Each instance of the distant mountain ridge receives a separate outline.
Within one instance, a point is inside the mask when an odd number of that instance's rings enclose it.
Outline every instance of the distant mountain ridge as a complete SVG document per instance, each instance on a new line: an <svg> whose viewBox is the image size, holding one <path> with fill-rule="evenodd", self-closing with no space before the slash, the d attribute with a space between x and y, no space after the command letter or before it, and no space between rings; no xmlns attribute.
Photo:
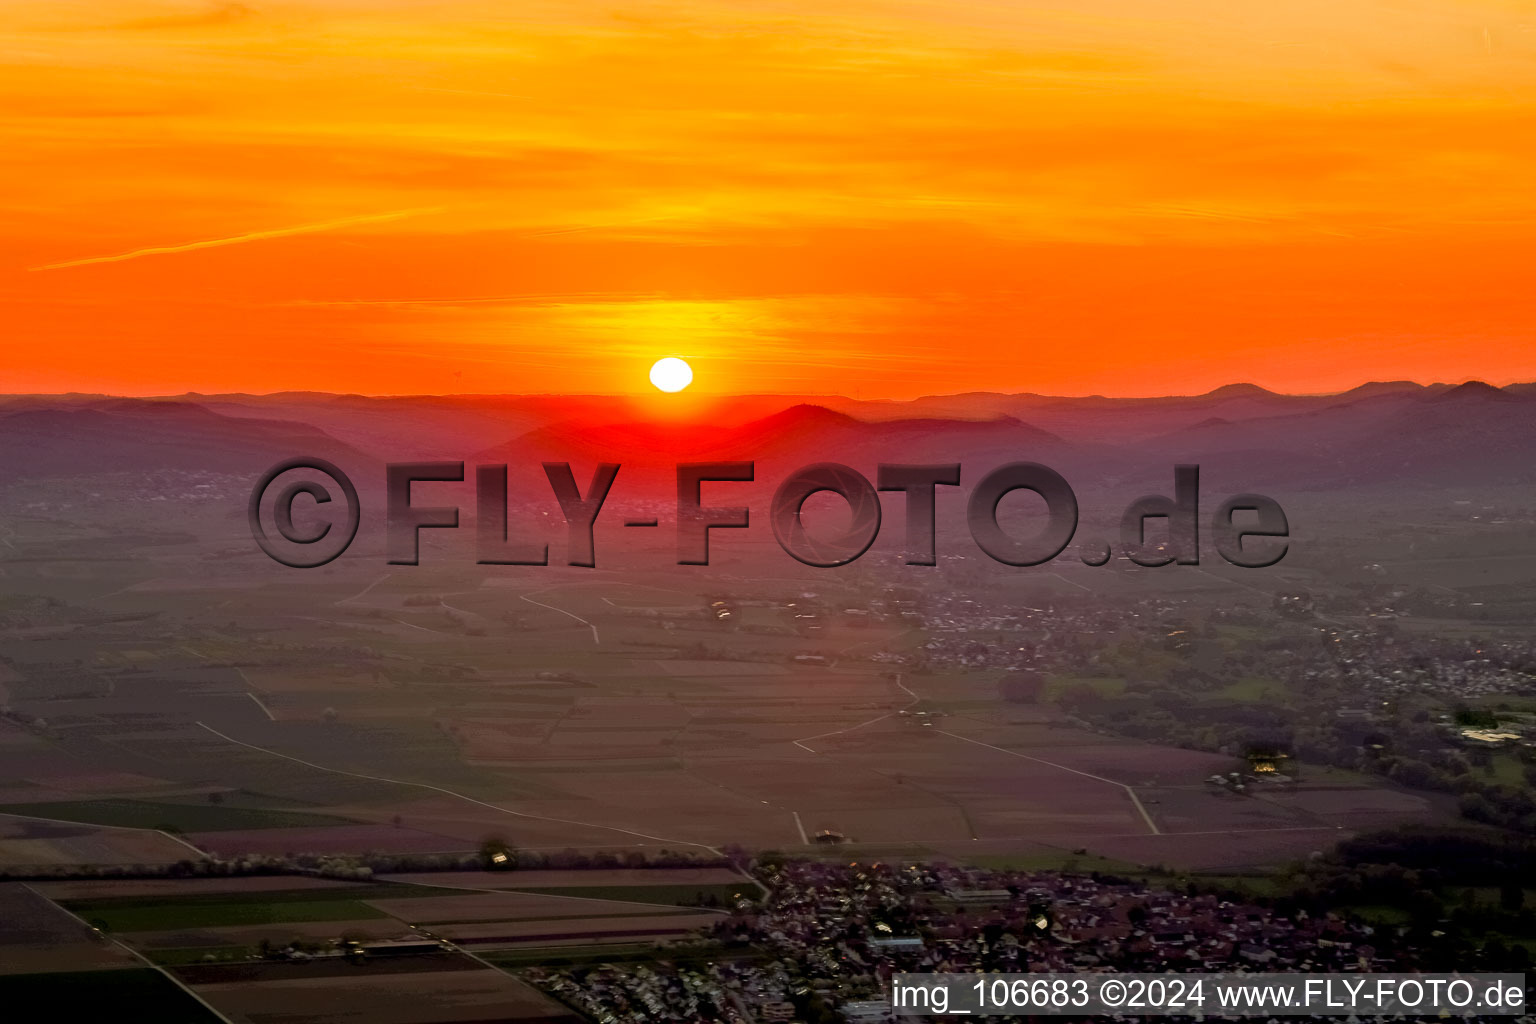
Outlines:
<svg viewBox="0 0 1536 1024"><path fill-rule="evenodd" d="M291 392L276 396L181 396L147 399L88 395L0 397L0 473L6 479L177 468L254 474L282 458L313 454L361 467L406 460L619 462L663 470L678 461L761 460L772 465L836 460L869 467L877 461L998 463L1026 459L1081 467L1109 478L1140 479L1180 460L1231 470L1234 478L1294 487L1342 488L1391 483L1449 486L1536 481L1536 383L1496 387L1478 380L1452 385L1383 380L1331 395L1282 395L1251 384L1233 384L1201 395L1143 399L1071 398L991 392L868 403L842 397L694 396L691 415L660 415L640 400L597 396L411 396L388 398Z"/></svg>
<svg viewBox="0 0 1536 1024"><path fill-rule="evenodd" d="M115 399L84 407L26 409L8 414L0 412L0 475L7 479L145 472L170 469L235 473L258 472L282 459L305 455L362 464L375 462L371 457L304 422L283 420L241 420L186 402Z"/></svg>
<svg viewBox="0 0 1536 1024"><path fill-rule="evenodd" d="M804 458L812 450L821 451L821 461L876 453L952 451L956 442L1002 448L1012 446L1059 450L1066 446L1062 438L1006 415L978 421L934 418L870 421L810 403L799 403L779 412L735 427L715 429L706 425L633 422L591 425L569 420L551 424L475 454L480 461L520 458L563 459L576 455L600 461L712 461L783 457Z"/></svg>

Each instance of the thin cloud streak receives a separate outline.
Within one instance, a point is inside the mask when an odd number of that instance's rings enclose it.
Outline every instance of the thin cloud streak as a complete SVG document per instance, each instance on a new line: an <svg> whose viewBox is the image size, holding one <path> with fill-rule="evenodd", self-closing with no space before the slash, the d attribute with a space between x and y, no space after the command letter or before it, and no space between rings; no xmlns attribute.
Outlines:
<svg viewBox="0 0 1536 1024"><path fill-rule="evenodd" d="M440 207L410 209L343 218L319 223L259 231L222 238L197 241L169 246L149 247L113 255L83 258L28 268L32 271L54 270L87 265L121 262L147 256L173 254L291 236L317 233L364 224L384 222L441 211Z"/></svg>

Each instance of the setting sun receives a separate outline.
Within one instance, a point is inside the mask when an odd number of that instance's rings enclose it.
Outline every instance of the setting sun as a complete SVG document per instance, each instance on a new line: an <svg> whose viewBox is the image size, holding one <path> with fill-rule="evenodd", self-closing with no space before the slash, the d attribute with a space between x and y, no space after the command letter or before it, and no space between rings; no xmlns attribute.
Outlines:
<svg viewBox="0 0 1536 1024"><path fill-rule="evenodd" d="M577 379L586 393L661 396L634 373L669 348L706 362L682 393L828 395L856 385L864 398L902 399L986 390L1116 396L1197 393L1239 380L1293 392L1339 391L1372 380L1529 382L1536 374L1528 317L1536 152L1536 20L1523 0L1428 0L1236 4L1205 0L945 4L912 0L657 0L634 7L593 2L258 0L12 0L2 5L0 188L0 293L6 300L5 388L22 392L556 393Z"/></svg>
<svg viewBox="0 0 1536 1024"><path fill-rule="evenodd" d="M662 391L672 393L685 389L693 381L693 372L688 363L676 357L664 357L653 364L649 373L649 378L652 384Z"/></svg>

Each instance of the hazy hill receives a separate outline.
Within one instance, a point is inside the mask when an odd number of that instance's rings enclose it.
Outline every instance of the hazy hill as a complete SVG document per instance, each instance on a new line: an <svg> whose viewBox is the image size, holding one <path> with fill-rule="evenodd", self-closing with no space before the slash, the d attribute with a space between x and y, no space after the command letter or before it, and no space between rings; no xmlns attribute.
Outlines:
<svg viewBox="0 0 1536 1024"><path fill-rule="evenodd" d="M1536 480L1536 395L1471 382L1453 387L1401 389L1389 386L1365 390L1365 395L1303 412L1237 421L1216 418L1138 443L1137 450L1213 466L1245 464L1256 479L1289 485L1328 489L1396 482L1441 486L1518 483Z"/></svg>
<svg viewBox="0 0 1536 1024"><path fill-rule="evenodd" d="M84 395L0 398L0 471L8 478L173 468L255 473L281 458L313 453L359 469L387 461L429 458L517 463L618 461L626 464L626 477L668 478L676 461L756 460L774 474L811 461L842 461L869 468L880 461L997 463L1028 458L1110 480L1162 482L1174 462L1196 462L1237 486L1333 489L1396 483L1436 486L1519 483L1536 479L1536 385L1426 385L1393 381L1366 384L1338 395L1286 396L1241 383L1200 395L1144 399L982 393L880 402L760 395L719 398L692 396L674 406L688 414L658 419L654 402L603 396L369 396L315 394L182 396L165 399L123 399Z"/></svg>
<svg viewBox="0 0 1536 1024"><path fill-rule="evenodd" d="M250 421L231 418L191 403L113 398L84 407L33 408L8 414L0 407L0 475L7 479L47 476L74 476L173 469L255 474L282 459L306 454L360 466L374 461L361 452L307 423L275 420Z"/></svg>
<svg viewBox="0 0 1536 1024"><path fill-rule="evenodd" d="M816 405L798 404L775 414L727 429L641 422L591 426L571 421L553 424L475 454L472 462L505 462L568 461L584 466L601 461L622 463L627 483L645 483L648 494L672 494L677 462L754 461L759 482L774 481L805 464L831 461L852 464L872 474L879 462L954 462L982 458L994 463L1029 458L1048 461L1070 449L1062 439L1007 416L988 420L911 419L870 422Z"/></svg>

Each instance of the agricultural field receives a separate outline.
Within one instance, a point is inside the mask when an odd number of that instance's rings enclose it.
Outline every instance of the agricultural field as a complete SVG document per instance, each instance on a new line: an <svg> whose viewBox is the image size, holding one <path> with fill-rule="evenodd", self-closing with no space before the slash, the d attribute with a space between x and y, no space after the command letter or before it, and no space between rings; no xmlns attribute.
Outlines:
<svg viewBox="0 0 1536 1024"><path fill-rule="evenodd" d="M66 971L79 971L139 966L130 953L112 943L25 883L0 883L0 976Z"/></svg>
<svg viewBox="0 0 1536 1024"><path fill-rule="evenodd" d="M1203 780L1231 759L1093 733L1048 702L1025 707L999 701L995 674L940 671L898 673L859 655L921 641L921 631L832 614L809 640L794 618L812 580L835 591L821 605L855 601L856 586L812 576L757 583L738 625L723 626L708 610L730 582L612 572L334 569L277 588L272 566L239 558L205 569L206 587L188 574L196 543L156 545L157 582L116 580L91 607L132 606L177 623L173 633L74 623L69 629L86 667L66 684L52 667L52 639L0 639L17 720L45 719L42 730L4 726L0 755L18 763L0 811L45 820L11 830L114 826L113 838L169 847L160 862L198 850L216 857L467 853L493 835L526 849L711 851L725 845L809 850L816 832L833 831L859 846L1061 848L1123 858L1132 838L1175 867L1208 860L1211 835L1243 834L1228 859L1243 867L1287 859L1306 830L1315 844L1362 821L1416 820L1435 813L1427 803L1367 781L1330 784L1330 795L1229 799L1204 791ZM1233 681L1223 699L1265 700L1270 684L1254 677ZM1117 694L1123 681L1083 676L1050 684ZM81 578L33 580L79 600ZM29 850L0 837L0 858L15 864ZM827 653L812 663L793 660L808 646ZM36 846L39 864L70 855Z"/></svg>
<svg viewBox="0 0 1536 1024"><path fill-rule="evenodd" d="M197 849L167 834L147 829L101 828L15 815L0 815L0 871L44 867L61 867L80 864L153 865L171 864L199 854Z"/></svg>
<svg viewBox="0 0 1536 1024"><path fill-rule="evenodd" d="M461 1020L524 1022L528 1024L577 1024L579 1017L517 978L491 967L474 970L445 970L427 974L405 971L369 975L355 974L210 983L198 987L198 993L233 1020L252 1024L277 1019L301 1020L318 1024L367 1021L371 1024L427 1024Z"/></svg>
<svg viewBox="0 0 1536 1024"><path fill-rule="evenodd" d="M191 901L173 897L126 901L111 900L73 901L66 906L102 930L116 933L193 929L214 925L279 924L363 920L387 915L363 903L339 899L313 900L291 900L280 894L263 893L258 899Z"/></svg>
<svg viewBox="0 0 1536 1024"><path fill-rule="evenodd" d="M677 566L672 531L599 530L600 570L567 566L555 544L547 566L479 565L472 531L425 531L419 566L389 562L382 522L367 522L347 557L306 572L279 566L251 545L239 480L167 521L163 484L63 480L0 494L0 994L47 1000L71 1020L75 995L137 1006L152 1020L206 1020L205 1009L245 1023L570 1021L570 1012L508 974L520 965L698 954L699 935L761 890L727 865L769 850L839 863L920 860L1182 880L1198 874L1251 888L1363 831L1460 820L1462 794L1421 780L1472 780L1518 814L1531 757L1518 743L1473 750L1442 719L1473 708L1513 729L1532 708L1515 653L1486 658L1469 617L1495 615L1529 632L1528 552L1516 570L1482 550L1516 537L1514 525L1441 573L1431 565L1450 534L1424 533L1425 557L1405 561L1403 537L1363 537L1361 550L1308 554L1262 575L1211 562L1158 575L1124 563L1003 567L949 536L933 571L903 564L895 530L861 562L822 572L787 559L763 524L723 539L708 572ZM1359 518L1314 498L1296 507L1314 531Z"/></svg>
<svg viewBox="0 0 1536 1024"><path fill-rule="evenodd" d="M179 802L119 799L103 799L65 802L40 802L15 805L0 805L0 814L15 813L59 820L118 827L170 831L182 833L271 828L323 827L348 823L346 819L280 810Z"/></svg>
<svg viewBox="0 0 1536 1024"><path fill-rule="evenodd" d="M13 978L0 977L0 992L48 989L33 972L94 970L85 988L104 993L109 987L96 976L113 967L142 987L146 975L168 982L156 999L200 998L231 1020L260 1022L277 1007L306 1021L354 1020L363 1007L376 1019L424 1024L445 1020L482 1019L549 1022L575 1020L564 1009L517 979L460 950L512 951L568 942L638 942L650 949L718 920L720 912L668 905L682 877L702 886L726 887L721 877L736 877L735 890L756 888L722 869L592 871L589 886L577 886L583 871L530 871L546 892L530 892L471 886L470 881L509 881L512 873L427 873L404 880L356 883L283 876L0 884L0 963ZM402 939L426 941L428 952L350 960L338 954L342 940L361 942ZM608 889L631 896L634 902L588 894ZM271 950L309 949L309 953L273 956ZM145 962L162 967L168 976L142 970ZM179 1020L167 1004L164 1020Z"/></svg>
<svg viewBox="0 0 1536 1024"><path fill-rule="evenodd" d="M512 889L517 872L420 872L366 883L284 876L33 883L2 883L17 904L61 933L74 931L91 936L91 928L140 949L253 947L259 939L334 937L356 930L377 938L408 934L414 929L461 924L585 921L604 919L657 919L697 921L712 919L724 911L694 908L688 904L698 894L757 897L756 883L722 869L632 869L621 871L528 871L541 886ZM698 875L697 885L681 885L673 875ZM574 884L590 872L592 885ZM723 876L735 882L705 881Z"/></svg>
<svg viewBox="0 0 1536 1024"><path fill-rule="evenodd" d="M382 881L481 889L503 889L560 892L570 889L600 887L618 891L629 890L739 888L752 883L731 869L724 867L678 867L674 868L591 868L575 870L523 869L511 871L414 872L409 874L380 876Z"/></svg>

